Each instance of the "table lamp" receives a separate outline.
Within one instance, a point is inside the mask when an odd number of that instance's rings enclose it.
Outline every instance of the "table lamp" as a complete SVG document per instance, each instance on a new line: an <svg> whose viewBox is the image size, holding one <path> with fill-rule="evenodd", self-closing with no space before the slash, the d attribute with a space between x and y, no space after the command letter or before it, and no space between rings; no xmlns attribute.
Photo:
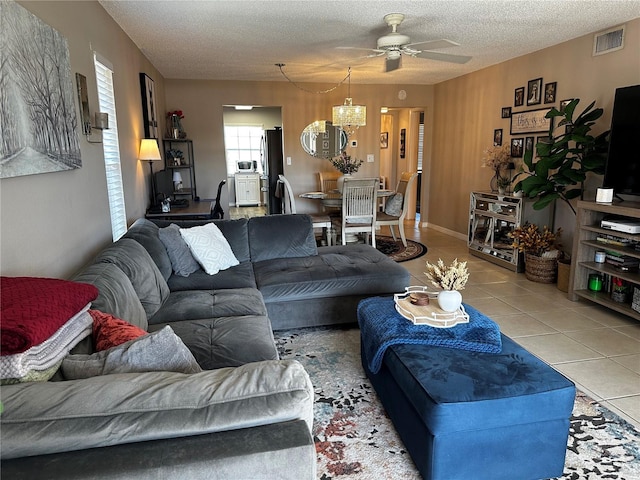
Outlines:
<svg viewBox="0 0 640 480"><path fill-rule="evenodd" d="M156 161L161 160L158 144L156 139L142 139L141 141L138 160L149 162L150 170L150 206L152 207L156 205L156 195L155 180L153 172L153 162Z"/></svg>
<svg viewBox="0 0 640 480"><path fill-rule="evenodd" d="M179 192L182 191L183 187L183 182L180 171L174 171L173 173L173 177L172 177L174 185L174 190Z"/></svg>

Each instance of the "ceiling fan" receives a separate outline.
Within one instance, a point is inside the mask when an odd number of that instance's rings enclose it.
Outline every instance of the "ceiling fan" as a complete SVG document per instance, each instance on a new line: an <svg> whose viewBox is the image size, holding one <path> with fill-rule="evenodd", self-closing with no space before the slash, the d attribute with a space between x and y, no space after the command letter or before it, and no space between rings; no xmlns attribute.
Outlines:
<svg viewBox="0 0 640 480"><path fill-rule="evenodd" d="M446 48L460 45L458 43L445 39L412 43L409 36L399 33L397 29L404 19L404 15L399 13L385 14L384 21L392 28L392 32L377 39L377 48L373 49L362 49L354 47L340 47L351 49L370 50L374 52L366 57L371 57L386 56L385 68L385 72L390 72L400 68L402 55L454 63L463 64L469 61L473 57L458 55L447 54L431 51L437 49Z"/></svg>

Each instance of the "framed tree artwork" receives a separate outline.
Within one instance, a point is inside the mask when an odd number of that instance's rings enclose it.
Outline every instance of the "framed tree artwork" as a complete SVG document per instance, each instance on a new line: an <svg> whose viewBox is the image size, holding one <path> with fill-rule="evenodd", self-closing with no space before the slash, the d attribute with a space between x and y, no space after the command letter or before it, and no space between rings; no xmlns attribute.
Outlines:
<svg viewBox="0 0 640 480"><path fill-rule="evenodd" d="M156 101L154 81L144 73L140 73L140 80L142 100L142 105L144 129L145 138L158 138L158 129Z"/></svg>

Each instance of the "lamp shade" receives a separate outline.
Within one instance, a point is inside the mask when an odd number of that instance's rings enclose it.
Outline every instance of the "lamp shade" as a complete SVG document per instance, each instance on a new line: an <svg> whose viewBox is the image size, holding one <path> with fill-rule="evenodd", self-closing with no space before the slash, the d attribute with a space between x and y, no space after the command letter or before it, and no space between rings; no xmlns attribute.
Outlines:
<svg viewBox="0 0 640 480"><path fill-rule="evenodd" d="M157 140L153 139L142 139L140 144L139 159L145 161L152 161L161 160L161 158Z"/></svg>
<svg viewBox="0 0 640 480"><path fill-rule="evenodd" d="M352 105L352 98L346 98L343 105L335 106L333 108L332 123L335 125L345 127L353 127L357 128L366 125L366 106Z"/></svg>
<svg viewBox="0 0 640 480"><path fill-rule="evenodd" d="M182 182L182 177L180 172L179 171L175 171L174 170L172 180L173 178L173 182L177 183Z"/></svg>

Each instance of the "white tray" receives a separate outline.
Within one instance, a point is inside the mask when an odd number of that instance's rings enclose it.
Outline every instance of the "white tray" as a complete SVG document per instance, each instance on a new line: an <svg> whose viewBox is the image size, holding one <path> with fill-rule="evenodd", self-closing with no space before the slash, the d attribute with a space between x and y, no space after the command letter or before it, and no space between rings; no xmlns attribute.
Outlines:
<svg viewBox="0 0 640 480"><path fill-rule="evenodd" d="M417 325L426 325L438 328L450 328L456 325L469 322L469 316L462 305L456 312L446 312L439 308L437 301L438 292L424 286L410 286L405 289L405 293L399 294L394 294L394 299L396 311L405 318ZM421 306L415 305L410 302L409 295L416 292L427 293L430 300L430 305Z"/></svg>

